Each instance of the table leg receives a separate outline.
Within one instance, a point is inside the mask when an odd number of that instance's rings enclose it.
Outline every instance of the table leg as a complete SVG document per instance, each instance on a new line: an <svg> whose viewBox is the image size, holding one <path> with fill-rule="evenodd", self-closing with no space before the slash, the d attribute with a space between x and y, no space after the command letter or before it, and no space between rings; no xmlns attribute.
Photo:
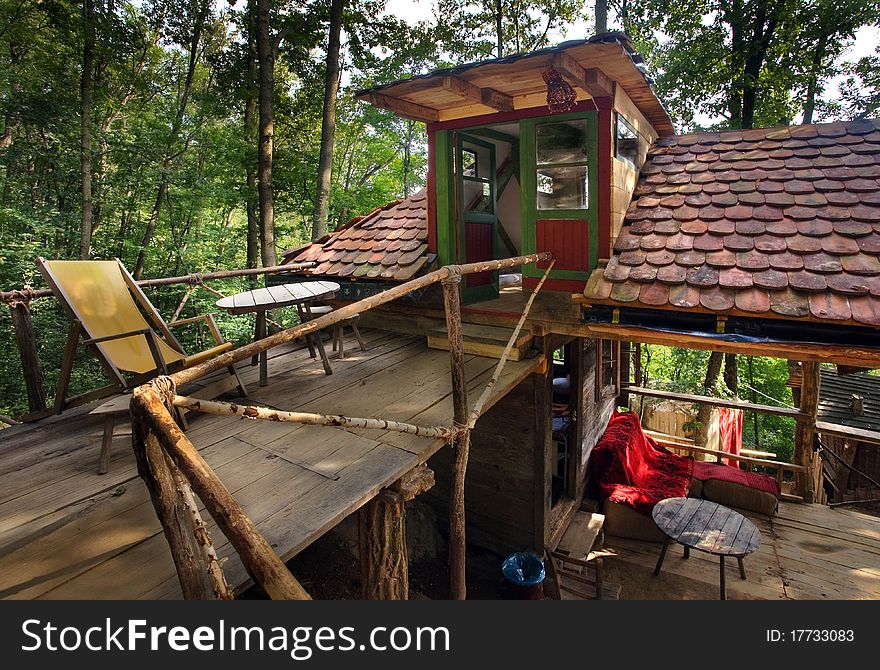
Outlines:
<svg viewBox="0 0 880 670"><path fill-rule="evenodd" d="M259 386L263 387L267 386L267 380L268 376L267 367L267 351L263 350L259 355ZM260 334L260 339L265 338L267 333L266 314L266 310L257 311L257 327Z"/></svg>
<svg viewBox="0 0 880 670"><path fill-rule="evenodd" d="M690 549L688 545L683 545L684 553L684 559L689 559L690 555Z"/></svg>
<svg viewBox="0 0 880 670"><path fill-rule="evenodd" d="M743 557L737 557L740 572L741 578L741 579L745 580L746 579L746 575L743 562Z"/></svg>
<svg viewBox="0 0 880 670"><path fill-rule="evenodd" d="M266 333L265 328L266 328L265 313L258 311L255 314L255 319L254 340L255 342L265 337ZM251 366L256 366L259 361L259 354L255 354L251 360Z"/></svg>
<svg viewBox="0 0 880 670"><path fill-rule="evenodd" d="M720 559L720 600L726 600L726 586L725 563L725 556L721 554Z"/></svg>
<svg viewBox="0 0 880 670"><path fill-rule="evenodd" d="M654 575L657 576L659 575L662 567L663 562L671 540L667 537L665 540L654 571Z"/></svg>
<svg viewBox="0 0 880 670"><path fill-rule="evenodd" d="M311 314L304 309L302 305L297 304L296 307L299 318L301 324L305 323L310 320ZM316 358L316 352L311 335L307 335L305 339L309 352L311 358Z"/></svg>
<svg viewBox="0 0 880 670"><path fill-rule="evenodd" d="M332 375L332 370L323 342L320 330L312 334L314 338L315 343L320 354L325 372L326 375Z"/></svg>

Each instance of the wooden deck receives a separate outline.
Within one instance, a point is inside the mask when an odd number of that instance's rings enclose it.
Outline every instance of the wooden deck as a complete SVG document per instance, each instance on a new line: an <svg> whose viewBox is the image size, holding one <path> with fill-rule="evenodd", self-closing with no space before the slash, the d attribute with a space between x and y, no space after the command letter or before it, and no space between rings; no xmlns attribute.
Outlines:
<svg viewBox="0 0 880 670"><path fill-rule="evenodd" d="M728 599L768 599L772 600L829 599L847 600L880 599L880 518L853 511L813 504L783 503L776 516L769 518L762 515L747 513L762 533L761 547L743 560L748 580L740 579L735 561L728 561L726 580ZM606 560L608 580L622 584L621 599L717 599L719 592L719 574L718 557L692 550L690 560L684 560L681 545L671 545L659 577L652 575L662 544L637 541L608 536L605 545L618 554Z"/></svg>
<svg viewBox="0 0 880 670"><path fill-rule="evenodd" d="M100 417L90 416L86 406L34 424L21 425L0 432L0 598L61 599L152 599L181 597L170 553L147 492L137 473L129 435L118 427L109 474L96 475L102 428ZM391 483L442 447L441 441L394 433L257 421L232 417L192 416L188 436L284 560L291 558ZM257 387L257 367L240 367L253 401L276 408L394 419L427 425L451 425L452 407L448 352L427 350L424 339L365 330L369 351L361 353L353 342L346 342L347 359L331 359L335 374L327 377L303 347L280 347L270 351L268 387ZM249 583L243 567L222 534L205 514L227 575L237 591ZM542 363L540 357L508 363L490 404L500 398ZM466 368L470 391L476 396L488 382L497 360L467 355Z"/></svg>

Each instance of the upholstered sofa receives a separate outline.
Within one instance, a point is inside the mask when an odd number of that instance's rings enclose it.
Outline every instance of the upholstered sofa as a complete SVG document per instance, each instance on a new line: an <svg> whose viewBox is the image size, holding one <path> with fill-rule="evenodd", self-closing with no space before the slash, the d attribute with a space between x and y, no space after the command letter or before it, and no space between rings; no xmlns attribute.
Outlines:
<svg viewBox="0 0 880 670"><path fill-rule="evenodd" d="M660 500L671 497L702 497L726 506L768 515L774 514L778 506L779 489L776 480L769 476L741 470L724 464L702 462L672 453L643 433L638 416L631 412L615 412L605 432L592 452L590 459L590 477L593 494L600 498L605 519L605 530L609 535L660 542L665 538L651 519L651 509Z"/></svg>

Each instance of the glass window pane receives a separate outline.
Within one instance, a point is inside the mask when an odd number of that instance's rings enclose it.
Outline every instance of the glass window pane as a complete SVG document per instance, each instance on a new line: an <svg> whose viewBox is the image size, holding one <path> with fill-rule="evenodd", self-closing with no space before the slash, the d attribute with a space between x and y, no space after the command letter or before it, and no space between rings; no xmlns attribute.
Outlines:
<svg viewBox="0 0 880 670"><path fill-rule="evenodd" d="M478 161L476 152L469 149L462 149L462 171L463 175L472 177L477 175L477 165Z"/></svg>
<svg viewBox="0 0 880 670"><path fill-rule="evenodd" d="M558 209L588 209L588 175L586 166L567 166L565 167L546 167L537 169L537 206L539 210Z"/></svg>
<svg viewBox="0 0 880 670"><path fill-rule="evenodd" d="M465 211L473 213L493 213L493 202L491 185L487 182L472 180L466 178L463 181Z"/></svg>
<svg viewBox="0 0 880 670"><path fill-rule="evenodd" d="M587 127L586 120L575 120L537 124L536 129L536 158L538 164L582 162L587 162Z"/></svg>
<svg viewBox="0 0 880 670"><path fill-rule="evenodd" d="M616 116L616 155L618 159L625 160L636 166L638 158L638 135L633 127L618 113Z"/></svg>

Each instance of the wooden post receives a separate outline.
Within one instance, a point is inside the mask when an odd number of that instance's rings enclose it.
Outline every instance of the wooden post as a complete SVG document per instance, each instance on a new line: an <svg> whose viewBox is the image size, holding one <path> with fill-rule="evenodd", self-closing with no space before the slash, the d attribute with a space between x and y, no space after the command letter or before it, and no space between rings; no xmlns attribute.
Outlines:
<svg viewBox="0 0 880 670"><path fill-rule="evenodd" d="M43 374L39 364L31 315L27 300L17 300L9 303L18 348L21 360L23 374L27 392L29 411L36 412L46 410L46 397Z"/></svg>
<svg viewBox="0 0 880 670"><path fill-rule="evenodd" d="M465 373L460 298L461 275L459 269L450 267L450 273L442 282L451 368L454 418L454 427L460 430L454 441L453 478L450 495L449 563L451 599L466 600L466 561L465 482L469 451L469 431L467 427L469 416L467 382Z"/></svg>
<svg viewBox="0 0 880 670"><path fill-rule="evenodd" d="M408 600L408 559L405 532L405 516L403 499L400 494L389 490L383 490L359 510L359 550L361 581L361 598L365 600Z"/></svg>
<svg viewBox="0 0 880 670"><path fill-rule="evenodd" d="M423 464L418 466L388 488L379 492L376 497L359 510L359 549L361 580L361 597L365 600L408 600L408 557L405 530L405 503L434 486L434 473Z"/></svg>
<svg viewBox="0 0 880 670"><path fill-rule="evenodd" d="M800 393L800 406L801 416L797 419L794 444L794 463L804 466L805 470L798 472L797 481L797 493L807 502L813 502L815 498L815 484L812 463L814 456L813 450L817 412L818 408L820 379L819 374L819 363L812 361L803 361L802 366L802 377Z"/></svg>
<svg viewBox="0 0 880 670"><path fill-rule="evenodd" d="M633 375L634 377L634 384L637 386L643 386L642 374L642 357L641 342L633 342L631 346L635 346L634 371Z"/></svg>
<svg viewBox="0 0 880 670"><path fill-rule="evenodd" d="M192 515L186 508L178 493L174 474L175 466L169 461L156 437L137 415L132 412L132 443L137 462L138 471L147 487L170 548L184 599L211 599L213 590L209 577L208 569L196 539Z"/></svg>
<svg viewBox="0 0 880 670"><path fill-rule="evenodd" d="M274 599L309 600L310 596L281 560L238 503L174 421L156 389L164 382L168 382L168 377L155 379L150 384L138 387L132 395L131 408L133 424L140 422L147 434L155 435L158 444L182 472L221 530L239 555L248 574ZM169 539L175 559L183 549L182 544ZM156 507L168 536L169 526L166 522L167 515ZM190 513L181 505L180 513L186 516L191 525ZM198 556L201 549L195 544L191 552ZM206 593L211 593L211 586L208 582ZM207 572L207 565L202 570L203 577ZM188 536L194 538L192 529ZM153 496L155 506L157 498Z"/></svg>

